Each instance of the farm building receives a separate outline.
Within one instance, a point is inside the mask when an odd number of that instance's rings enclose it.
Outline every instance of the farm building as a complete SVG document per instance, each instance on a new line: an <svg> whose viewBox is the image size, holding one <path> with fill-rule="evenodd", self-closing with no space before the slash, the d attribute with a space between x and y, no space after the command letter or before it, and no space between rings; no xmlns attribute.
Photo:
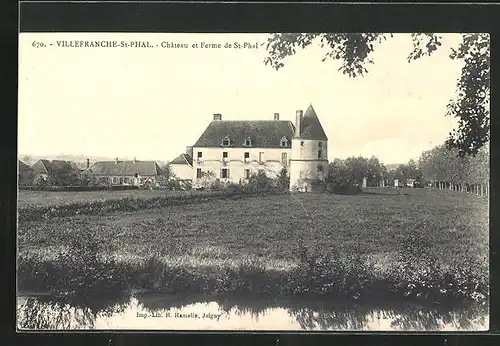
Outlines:
<svg viewBox="0 0 500 346"><path fill-rule="evenodd" d="M107 183L114 185L141 185L145 183L151 183L155 184L161 175L161 169L155 161L147 161L131 160L121 161L117 159L114 161L102 161L96 162L83 171L83 174L95 178L100 182Z"/></svg>
<svg viewBox="0 0 500 346"><path fill-rule="evenodd" d="M45 159L41 159L36 162L32 167L35 174L34 179L34 183L41 182L49 182L55 185L71 185L71 183L78 179L80 173L73 164L67 161L61 160L54 160L50 161Z"/></svg>
<svg viewBox="0 0 500 346"><path fill-rule="evenodd" d="M251 174L260 171L266 172L270 177L275 176L284 167L289 172L291 183L290 189L301 191L311 191L314 185L326 176L328 161L327 149L328 139L311 104L305 112L298 110L295 117L295 124L287 120L280 120L279 114L275 112L273 120L236 121L224 121L221 114L214 114L213 120L193 146L193 180L195 184L202 179L204 172L213 172L222 182L245 182Z"/></svg>
<svg viewBox="0 0 500 346"><path fill-rule="evenodd" d="M173 174L177 180L184 181L192 181L193 177L193 156L192 158L193 148L188 146L186 149L186 153L181 154L171 161L168 166Z"/></svg>
<svg viewBox="0 0 500 346"><path fill-rule="evenodd" d="M33 169L29 166L20 160L18 162L18 184L21 185L32 185L34 182L35 177L35 173Z"/></svg>

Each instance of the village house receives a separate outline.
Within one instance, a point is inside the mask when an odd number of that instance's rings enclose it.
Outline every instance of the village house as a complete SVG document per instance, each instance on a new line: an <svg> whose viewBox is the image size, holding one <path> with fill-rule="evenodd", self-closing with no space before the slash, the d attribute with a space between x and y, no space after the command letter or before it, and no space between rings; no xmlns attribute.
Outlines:
<svg viewBox="0 0 500 346"><path fill-rule="evenodd" d="M181 154L178 156L168 164L170 170L176 180L180 181L191 182L193 178L193 149L190 145L186 149L186 153Z"/></svg>
<svg viewBox="0 0 500 346"><path fill-rule="evenodd" d="M31 185L34 183L35 176L35 172L34 171L31 167L20 160L18 162L18 185L22 186Z"/></svg>
<svg viewBox="0 0 500 346"><path fill-rule="evenodd" d="M54 160L50 161L45 159L41 159L34 163L32 167L31 167L34 172L34 183L49 183L53 185L70 185L79 179L79 172L72 163L62 160Z"/></svg>
<svg viewBox="0 0 500 346"><path fill-rule="evenodd" d="M280 120L279 114L275 112L273 120L256 120L250 121L222 120L222 114L214 114L213 120L193 146L193 181L195 185L202 180L204 172L212 172L223 182L245 182L251 174L263 171L270 177L275 177L282 168L286 168L290 176L290 189L296 191L310 191L316 183L326 178L328 160L327 149L328 139L324 131L312 105L310 105L305 113L301 110L296 111L295 124L287 120Z"/></svg>
<svg viewBox="0 0 500 346"><path fill-rule="evenodd" d="M87 162L87 167L83 172L84 175L95 178L99 182L114 185L142 185L146 183L156 184L162 174L159 165L154 161L140 161L135 159L131 160L122 161L117 158L113 161L102 161L96 162L90 166L89 160Z"/></svg>

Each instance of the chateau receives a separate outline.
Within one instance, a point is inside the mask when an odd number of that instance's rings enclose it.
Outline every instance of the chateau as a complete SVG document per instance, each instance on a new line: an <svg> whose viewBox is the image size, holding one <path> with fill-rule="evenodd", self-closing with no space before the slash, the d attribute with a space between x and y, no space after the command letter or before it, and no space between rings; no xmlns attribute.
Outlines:
<svg viewBox="0 0 500 346"><path fill-rule="evenodd" d="M261 121L246 121L222 120L222 114L214 114L213 120L192 147L188 147L185 160L176 160L177 165L183 162L191 168L193 185L199 184L203 178L204 173L211 172L223 182L244 182L251 174L264 170L269 177L275 177L284 166L290 174L290 189L294 191L311 191L316 183L322 180L326 176L328 161L327 145L328 139L324 131L312 105L304 112L300 110L296 111L295 124L290 121L279 120L279 114L275 112L273 120Z"/></svg>

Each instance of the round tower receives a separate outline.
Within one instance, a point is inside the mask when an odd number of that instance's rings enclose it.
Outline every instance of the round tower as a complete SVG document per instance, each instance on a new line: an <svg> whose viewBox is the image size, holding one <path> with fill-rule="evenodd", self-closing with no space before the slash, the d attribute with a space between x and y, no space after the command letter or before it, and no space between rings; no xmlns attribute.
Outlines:
<svg viewBox="0 0 500 346"><path fill-rule="evenodd" d="M328 139L311 104L304 114L302 110L297 110L296 115L295 133L292 139L292 147L290 165L290 191L310 192L320 187L321 183L327 175L328 169Z"/></svg>

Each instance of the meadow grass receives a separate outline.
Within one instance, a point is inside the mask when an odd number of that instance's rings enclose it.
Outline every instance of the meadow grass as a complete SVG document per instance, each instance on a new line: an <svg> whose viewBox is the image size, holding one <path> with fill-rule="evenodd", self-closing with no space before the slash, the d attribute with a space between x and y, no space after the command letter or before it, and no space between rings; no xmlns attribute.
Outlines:
<svg viewBox="0 0 500 346"><path fill-rule="evenodd" d="M424 189L386 189L356 196L321 194L278 195L236 200L212 200L206 203L190 204L130 212L117 212L96 216L84 215L35 221L20 221L18 232L19 264L19 288L48 289L53 291L76 290L88 284L98 290L121 290L129 288L171 292L216 293L234 292L282 296L312 294L347 299L409 299L436 301L451 299L469 299L484 301L488 294L488 204L486 199L474 195Z"/></svg>
<svg viewBox="0 0 500 346"><path fill-rule="evenodd" d="M40 191L20 190L18 193L18 207L22 208L30 206L55 206L73 203L100 201L128 198L146 198L159 197L167 195L179 195L186 193L182 191L145 190L121 190L113 191L109 190L97 191L80 191L76 192L64 191Z"/></svg>

